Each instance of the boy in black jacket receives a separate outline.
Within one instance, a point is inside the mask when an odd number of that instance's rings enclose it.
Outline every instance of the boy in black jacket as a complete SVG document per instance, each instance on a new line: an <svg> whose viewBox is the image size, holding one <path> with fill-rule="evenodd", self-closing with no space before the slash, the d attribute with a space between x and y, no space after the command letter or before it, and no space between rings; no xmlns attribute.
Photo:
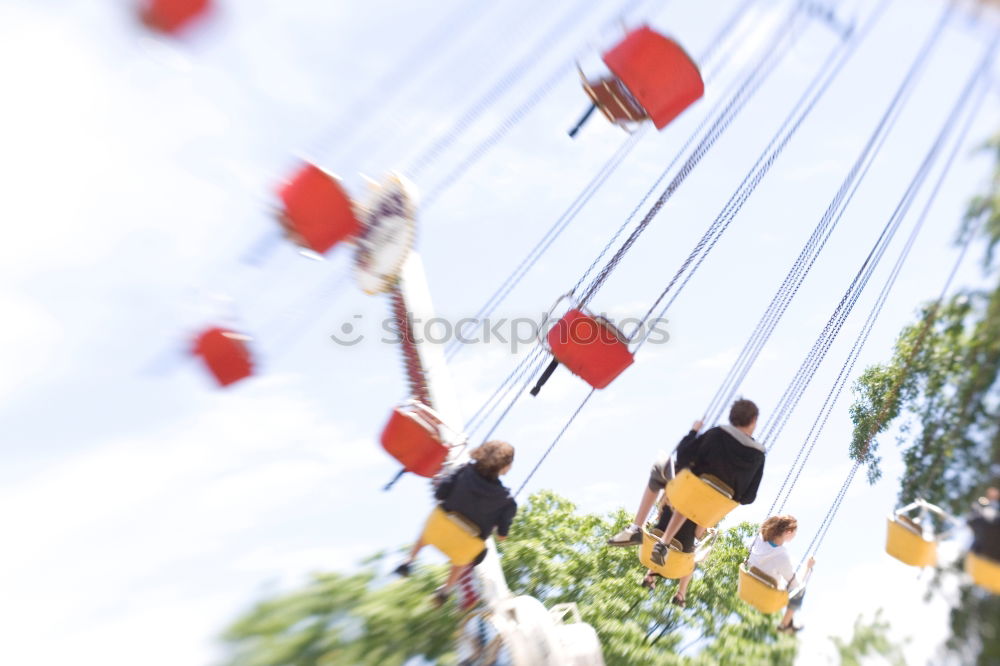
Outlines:
<svg viewBox="0 0 1000 666"><path fill-rule="evenodd" d="M498 542L506 538L517 508L516 503L498 477L509 472L513 461L514 449L510 444L500 441L489 441L470 452L471 461L443 479L435 490L435 496L443 510L460 514L480 529L479 537L484 540L490 538L495 528ZM470 565L452 567L447 582L436 590L434 599L436 604L442 605L466 568L476 566L482 562L487 552L485 548ZM410 567L425 544L419 539L414 545L407 560L393 571L405 577L410 574Z"/></svg>
<svg viewBox="0 0 1000 666"><path fill-rule="evenodd" d="M765 455L765 448L752 437L759 413L757 406L751 401L741 399L734 402L729 413L730 425L714 427L699 436L697 426L682 440L677 449L677 470L688 468L696 475L711 474L733 489L732 499L744 505L753 503L762 477ZM675 511L669 522L659 543L655 545L651 558L657 565L662 565L667 554L667 546L687 519L680 513Z"/></svg>

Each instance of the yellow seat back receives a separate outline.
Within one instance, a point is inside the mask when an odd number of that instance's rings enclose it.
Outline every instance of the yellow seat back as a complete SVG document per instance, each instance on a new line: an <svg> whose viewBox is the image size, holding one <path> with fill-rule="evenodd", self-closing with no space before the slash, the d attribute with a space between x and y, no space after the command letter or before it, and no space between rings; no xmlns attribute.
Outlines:
<svg viewBox="0 0 1000 666"><path fill-rule="evenodd" d="M462 516L456 513L445 511L438 505L431 513L425 525L421 539L425 543L434 546L450 559L453 565L460 566L471 563L485 547L485 542L479 538L479 529Z"/></svg>
<svg viewBox="0 0 1000 666"><path fill-rule="evenodd" d="M723 493L729 488L710 475L708 481L696 476L688 469L684 469L667 484L666 492L672 506L678 512L702 527L713 527L739 504Z"/></svg>
<svg viewBox="0 0 1000 666"><path fill-rule="evenodd" d="M767 614L779 611L788 604L788 594L787 590L778 589L771 578L755 570L751 572L745 565L741 565L739 573L738 592L739 598L761 612Z"/></svg>
<svg viewBox="0 0 1000 666"><path fill-rule="evenodd" d="M995 594L1000 595L1000 562L996 561L984 556L971 552L966 555L965 564L966 572L970 575L975 583L981 587Z"/></svg>
<svg viewBox="0 0 1000 666"><path fill-rule="evenodd" d="M676 539L671 543L663 565L656 565L651 558L653 547L662 535L662 531L657 529L650 531L644 528L642 544L639 550L639 559L644 566L663 577L671 579L678 579L693 573L695 566L695 553L684 553L680 548L680 544Z"/></svg>
<svg viewBox="0 0 1000 666"><path fill-rule="evenodd" d="M924 567L935 566L937 559L937 541L925 539L920 532L919 526L904 516L898 516L890 515L888 519L886 546L886 552L893 557L911 566Z"/></svg>

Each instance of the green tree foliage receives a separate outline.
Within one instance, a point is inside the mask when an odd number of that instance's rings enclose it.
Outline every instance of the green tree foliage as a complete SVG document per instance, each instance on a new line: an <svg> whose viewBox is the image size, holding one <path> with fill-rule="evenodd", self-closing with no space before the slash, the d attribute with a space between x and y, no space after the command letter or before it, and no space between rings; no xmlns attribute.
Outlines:
<svg viewBox="0 0 1000 666"><path fill-rule="evenodd" d="M548 491L534 494L519 511L508 540L501 545L503 567L512 591L533 596L549 607L559 602L577 602L584 619L595 627L600 637L607 665L793 664L796 642L775 632L777 618L765 616L743 604L736 596L737 569L747 553L743 542L756 528L746 522L722 534L711 556L701 566L688 592L688 609L681 611L669 603L677 584L661 580L653 594L637 585L643 573L634 549L608 548L604 540L628 520L622 510L612 516L578 513L573 503ZM435 611L428 599L445 574L444 566L422 566L410 579L398 580L379 576L396 558L379 556L370 559L358 574L318 574L301 589L261 602L237 621L225 634L231 666L329 666L334 664L399 665L416 656L441 664L455 664L453 641L460 617L453 605Z"/></svg>
<svg viewBox="0 0 1000 666"><path fill-rule="evenodd" d="M502 545L504 572L512 589L538 598L548 606L564 602L577 602L584 620L594 626L601 638L607 664L699 664L732 663L791 664L794 659L794 641L775 636L775 620L759 613L742 603L735 595L739 564L747 556L743 540L755 532L754 526L744 523L722 534L710 558L701 566L687 593L687 609L680 613L670 602L676 583L661 581L653 595L637 585L644 571L639 567L635 550L605 547L606 538L629 520L623 511L611 518L590 514L577 514L571 502L549 491L535 494L526 508L519 514L516 535ZM697 648L697 656L683 656Z"/></svg>
<svg viewBox="0 0 1000 666"><path fill-rule="evenodd" d="M992 289L962 291L940 304L926 304L918 320L901 331L891 361L868 368L857 381L851 415L855 427L850 452L853 458L866 464L871 483L881 476L878 437L899 417L899 440L905 468L900 484L899 501L904 504L920 496L961 516L985 487L1000 481L1000 279ZM961 591L961 600L952 611L952 635L948 647L963 656L963 663L1000 664L1000 598L968 586ZM989 276L1000 278L994 251L1000 239L1000 168L996 169L989 191L971 202L963 232L981 234L988 241L984 269ZM989 144L1000 162L1000 140ZM925 336L921 333L928 318L932 323Z"/></svg>
<svg viewBox="0 0 1000 666"><path fill-rule="evenodd" d="M376 566L382 557L368 561L364 570L354 574L325 573L315 575L303 588L259 603L229 628L224 637L230 648L229 663L242 666L313 666L403 664L414 655L425 655L444 664L454 663L452 634L459 618L453 604L439 610L432 607L428 600L444 574L442 567L427 567L406 581L386 584L376 578Z"/></svg>
<svg viewBox="0 0 1000 666"><path fill-rule="evenodd" d="M840 666L861 666L872 661L868 658L877 656L882 658L886 664L893 666L905 666L906 662L901 647L890 640L888 634L890 625L882 616L882 610L879 609L870 623L865 622L860 616L856 619L851 639L847 642L835 636L830 639L834 644L837 650Z"/></svg>

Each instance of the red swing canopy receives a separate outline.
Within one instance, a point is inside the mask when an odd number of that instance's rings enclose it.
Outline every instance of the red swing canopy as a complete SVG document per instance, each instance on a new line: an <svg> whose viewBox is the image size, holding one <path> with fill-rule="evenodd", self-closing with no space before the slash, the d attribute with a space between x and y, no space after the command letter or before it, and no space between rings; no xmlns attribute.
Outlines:
<svg viewBox="0 0 1000 666"><path fill-rule="evenodd" d="M281 189L279 195L283 203L283 210L280 216L280 221L293 241L319 254L324 254L336 244L359 233L361 225L354 213L350 198L334 177L312 164L303 165Z"/></svg>
<svg viewBox="0 0 1000 666"><path fill-rule="evenodd" d="M683 49L674 41L654 31L646 25L628 33L625 39L603 55L604 62L635 98L659 130L663 128L704 94L704 85L698 67Z"/></svg>
<svg viewBox="0 0 1000 666"><path fill-rule="evenodd" d="M197 337L193 349L193 354L199 357L220 386L226 387L253 374L253 364L249 348L246 343L247 337L229 330L217 326L206 330Z"/></svg>
<svg viewBox="0 0 1000 666"><path fill-rule="evenodd" d="M169 34L177 34L198 18L208 13L211 7L211 0L143 0L140 6L140 15L144 23L155 30Z"/></svg>
<svg viewBox="0 0 1000 666"><path fill-rule="evenodd" d="M553 356L570 370L596 389L603 389L634 362L634 357L621 333L605 318L592 315L581 309L571 309L549 330L546 340Z"/></svg>
<svg viewBox="0 0 1000 666"><path fill-rule="evenodd" d="M402 464L407 471L425 477L433 477L442 467L448 455L449 447L444 442L439 431L440 421L426 407L412 403L395 408L381 434L381 444L385 451Z"/></svg>

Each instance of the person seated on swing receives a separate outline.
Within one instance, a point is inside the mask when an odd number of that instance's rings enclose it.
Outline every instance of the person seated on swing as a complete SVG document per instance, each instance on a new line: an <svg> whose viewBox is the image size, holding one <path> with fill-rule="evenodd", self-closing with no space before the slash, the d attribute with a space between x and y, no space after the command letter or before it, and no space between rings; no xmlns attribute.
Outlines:
<svg viewBox="0 0 1000 666"><path fill-rule="evenodd" d="M682 552L692 554L695 550L695 539L702 540L707 530L687 519L674 537L681 545ZM672 604L681 608L686 607L686 593L694 572L678 580L677 590L671 601ZM665 528L673 514L673 510L665 496L655 528L661 531ZM641 583L643 587L653 590L660 575L648 569Z"/></svg>
<svg viewBox="0 0 1000 666"><path fill-rule="evenodd" d="M794 614L801 608L805 592L805 582L813 569L815 562L813 557L809 558L802 584L798 585L791 559L784 545L795 537L797 530L797 521L792 515L770 516L761 526L759 538L755 540L746 565L752 573L761 574L773 580L776 588L789 590L790 596L785 613L777 629L781 632L793 634L801 630L802 626L793 625Z"/></svg>
<svg viewBox="0 0 1000 666"><path fill-rule="evenodd" d="M649 514L658 496L663 492L667 484L672 477L670 454L661 453L652 465L648 479L641 496L639 506L631 524L609 539L606 545L619 547L638 546L642 544L642 534L641 525ZM701 428L701 421L696 421L691 430L696 431ZM660 518L662 521L664 513L661 508ZM664 529L665 525L658 525L658 529ZM672 510L667 516L666 521L672 514Z"/></svg>
<svg viewBox="0 0 1000 666"><path fill-rule="evenodd" d="M973 542L970 550L976 554L1000 563L1000 489L993 487L987 489L986 494L973 504L972 511L968 524L973 533Z"/></svg>
<svg viewBox="0 0 1000 666"><path fill-rule="evenodd" d="M442 480L435 490L435 496L443 510L458 513L479 528L479 538L486 540L496 531L498 542L506 538L517 509L516 503L509 491L498 478L510 472L514 456L514 447L508 443L500 441L488 441L470 452L471 461L457 469ZM462 566L453 565L445 583L434 592L434 603L439 606L445 603L464 571L481 563L485 558L487 551L485 547L471 564ZM419 538L412 548L407 559L395 569L394 573L404 577L410 574L412 564L425 544Z"/></svg>
<svg viewBox="0 0 1000 666"><path fill-rule="evenodd" d="M702 423L697 421L677 447L677 470L688 468L697 476L710 474L732 489L732 500L747 506L755 500L762 476L765 458L765 448L751 436L756 428L759 410L751 400L738 399L731 406L728 425L716 426L699 435ZM654 547L651 558L656 565L662 565L667 555L667 545L675 537L687 518L679 512L674 512L659 542Z"/></svg>

